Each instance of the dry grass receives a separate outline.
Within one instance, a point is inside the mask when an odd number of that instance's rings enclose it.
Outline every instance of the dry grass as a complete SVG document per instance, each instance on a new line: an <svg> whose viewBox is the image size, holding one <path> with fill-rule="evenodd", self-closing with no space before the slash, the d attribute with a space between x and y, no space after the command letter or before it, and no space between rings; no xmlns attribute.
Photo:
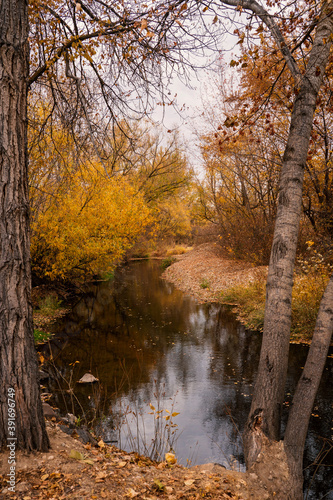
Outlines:
<svg viewBox="0 0 333 500"><path fill-rule="evenodd" d="M185 246L177 245L171 248L168 248L166 252L166 256L181 255L190 251L194 248L190 246Z"/></svg>
<svg viewBox="0 0 333 500"><path fill-rule="evenodd" d="M307 343L311 340L315 325L321 299L329 279L328 275L311 272L307 274L300 273L295 275L292 299L292 312L291 341L295 343ZM221 299L223 303L232 304L236 304L235 309L240 320L247 328L260 331L263 330L266 289L266 278L262 276L246 286L240 285L232 287L221 294Z"/></svg>

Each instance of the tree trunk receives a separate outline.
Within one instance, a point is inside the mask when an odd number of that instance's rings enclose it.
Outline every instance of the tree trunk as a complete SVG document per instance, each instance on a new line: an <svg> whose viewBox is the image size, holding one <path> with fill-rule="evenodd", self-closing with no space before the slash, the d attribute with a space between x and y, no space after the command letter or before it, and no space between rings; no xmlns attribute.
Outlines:
<svg viewBox="0 0 333 500"><path fill-rule="evenodd" d="M27 87L29 50L27 0L0 0L0 177L0 240L1 246L0 275L0 376L1 383L0 394L0 448L4 448L16 438L16 447L27 450L48 450L49 442L46 431L39 391L38 366L34 343L31 298L31 285L27 159ZM9 408L8 397L15 395L15 417L12 422L8 422L8 415L13 416L13 412Z"/></svg>
<svg viewBox="0 0 333 500"><path fill-rule="evenodd" d="M333 274L322 298L311 344L305 365L294 395L284 439L284 445L288 461L291 479L292 495L293 499L301 498L299 490L299 486L303 481L303 453L308 426L315 398L324 368L332 336L333 326Z"/></svg>
<svg viewBox="0 0 333 500"><path fill-rule="evenodd" d="M332 42L330 36L333 31L333 25L331 17L331 2L329 2L318 24L316 35L305 74L301 79L300 84L295 86L296 97L292 114L289 135L284 155L280 183L276 223L268 273L263 338L258 373L250 413L244 433L244 444L247 466L249 467L256 461L264 437L277 442L280 438L281 409L283 404L288 363L291 319L291 301L293 281L293 274L302 204L303 170L305 166L316 101L328 59Z"/></svg>

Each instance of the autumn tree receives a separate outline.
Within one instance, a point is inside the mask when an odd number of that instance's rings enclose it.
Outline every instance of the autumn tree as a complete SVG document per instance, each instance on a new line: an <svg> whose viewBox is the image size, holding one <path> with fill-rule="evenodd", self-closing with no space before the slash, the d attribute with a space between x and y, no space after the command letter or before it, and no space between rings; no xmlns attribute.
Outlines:
<svg viewBox="0 0 333 500"><path fill-rule="evenodd" d="M174 133L170 131L167 137L152 131L153 124L123 122L118 126L104 130L104 169L88 135L83 148L68 131L55 111L48 121L44 119L49 113L49 103L39 100L35 102L30 98L29 115L29 173L31 220L31 248L33 277L40 279L81 279L112 270L139 237L143 242L146 238L146 233L150 234L150 241L176 235L189 229L189 220L181 200L186 194L191 175L185 156Z"/></svg>
<svg viewBox="0 0 333 500"><path fill-rule="evenodd" d="M248 94L241 90L242 79L236 87L232 85L232 81L227 75L227 68L219 62L217 69L218 79L212 84L210 89L212 96L210 105L208 98L204 106L204 115L207 129L199 135L205 175L198 185L198 196L196 207L198 217L211 222L217 226L222 245L233 255L259 264L268 264L273 234L278 192L278 174L282 161L284 142L283 133L289 122L276 123L273 116L276 112L268 107L254 121L252 116L247 122L248 116L246 110L252 100ZM254 91L258 88L253 84ZM240 123L243 118L244 124Z"/></svg>
<svg viewBox="0 0 333 500"><path fill-rule="evenodd" d="M269 450L284 450L289 468L289 481L281 486L280 498L302 499L302 470L304 445L311 411L327 355L333 328L333 279L332 277L323 296L307 361L295 392L282 447L280 442L281 413L287 372L290 334L293 274L300 220L301 216L304 173L317 101L331 56L333 23L332 14L333 5L331 1L321 3L313 2L292 2L281 7L278 2L267 2L267 9L254 0L222 0L220 4L214 3L213 8L222 10L221 15L227 16L225 8L236 9L235 19L247 12L249 20L239 17L238 36L242 44L253 29L257 39L251 39L254 44L264 38L269 41L272 51L278 52L283 62L283 71L289 71L292 84L293 103L291 107L290 126L282 162L279 187L277 213L268 274L263 338L258 373L250 413L243 436L247 466L251 467L256 461L261 451L269 454ZM255 64L258 51L252 45L250 63ZM272 60L267 52L266 64L268 76Z"/></svg>
<svg viewBox="0 0 333 500"><path fill-rule="evenodd" d="M114 270L116 264L120 262L125 253L134 243L138 236L150 222L149 210L142 195L138 194L126 179L115 178L109 179L98 169L91 170L86 167L83 172L72 175L69 186L58 191L57 196L53 198L51 204L32 224L32 240L31 249L32 265L34 274L41 278L69 280L78 279L85 280L89 277Z"/></svg>
<svg viewBox="0 0 333 500"><path fill-rule="evenodd" d="M151 211L153 219L149 232L148 241L157 242L180 239L189 234L191 229L189 203L189 195L193 173L186 156L185 150L177 133L169 130L167 137L160 131L152 131L148 129L146 134L142 134L142 130L139 130L143 139L141 148L136 150L136 167L131 174L132 182L143 195Z"/></svg>
<svg viewBox="0 0 333 500"><path fill-rule="evenodd" d="M264 263L268 260L276 208L279 172L290 123L290 111L293 105L293 93L291 75L283 71L283 61L279 57L278 51L270 48L266 40L262 39L259 47L248 48L240 37L241 57L231 60L232 76L237 75L237 85L232 86L232 79L228 74L228 65L219 62L217 69L218 78L209 90L214 96L212 103L208 100L204 109L207 130L201 134L201 139L206 177L206 191L210 196L200 196L201 203L210 203L212 208L211 219L220 225L224 243L233 249L236 255ZM327 250L331 240L330 214L332 207L331 189L332 181L332 165L329 129L332 118L332 108L331 99L324 96L330 95L328 76L332 65L329 61L324 82L318 97L304 174L302 234L308 233L307 239L314 239ZM239 229L243 221L245 229L240 237ZM250 194L254 195L253 202L245 203L244 196L250 202ZM245 158L251 170L243 169ZM227 175L234 188L226 186ZM264 56L270 53L269 64ZM258 239L261 234L264 239L262 244ZM300 249L304 244L304 238L299 243ZM255 66L251 59L255 53ZM232 218L230 210L237 215ZM247 253L247 249L252 249L253 253ZM201 212L205 216L204 205ZM237 190L239 197L233 195ZM252 244L247 240L252 237Z"/></svg>

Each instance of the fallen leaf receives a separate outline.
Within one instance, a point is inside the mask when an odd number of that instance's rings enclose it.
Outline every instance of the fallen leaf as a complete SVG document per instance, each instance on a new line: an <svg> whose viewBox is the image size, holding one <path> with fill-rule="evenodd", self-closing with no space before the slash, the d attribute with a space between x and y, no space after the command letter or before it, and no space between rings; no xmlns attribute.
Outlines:
<svg viewBox="0 0 333 500"><path fill-rule="evenodd" d="M104 448L105 446L105 444L103 440L100 440L98 443L98 445L100 448Z"/></svg>
<svg viewBox="0 0 333 500"><path fill-rule="evenodd" d="M73 449L70 452L69 457L78 460L84 460L84 456L79 452Z"/></svg>
<svg viewBox="0 0 333 500"><path fill-rule="evenodd" d="M133 489L134 488L129 488L127 493L125 497L134 498L140 494Z"/></svg>
<svg viewBox="0 0 333 500"><path fill-rule="evenodd" d="M41 481L45 481L49 476L49 474L45 474L41 477Z"/></svg>
<svg viewBox="0 0 333 500"><path fill-rule="evenodd" d="M86 459L82 460L83 462L88 464L90 465L94 465L94 461L90 459Z"/></svg>
<svg viewBox="0 0 333 500"><path fill-rule="evenodd" d="M58 479L62 477L62 474L57 472L53 472L55 473L52 473L51 472L50 477Z"/></svg>
<svg viewBox="0 0 333 500"><path fill-rule="evenodd" d="M155 488L159 491L163 491L165 487L161 481L157 479L154 479L154 484Z"/></svg>
<svg viewBox="0 0 333 500"><path fill-rule="evenodd" d="M120 461L117 465L117 468L122 468L126 466L127 464L128 463L124 461Z"/></svg>
<svg viewBox="0 0 333 500"><path fill-rule="evenodd" d="M165 460L167 461L168 465L173 465L177 463L177 458L176 460L175 454L171 453L166 453L165 456Z"/></svg>
<svg viewBox="0 0 333 500"><path fill-rule="evenodd" d="M196 481L193 479L188 479L190 480L185 480L185 482L184 482L186 486L190 486L194 484L193 483Z"/></svg>
<svg viewBox="0 0 333 500"><path fill-rule="evenodd" d="M105 472L99 472L96 476L96 482L99 482L104 481L107 476Z"/></svg>

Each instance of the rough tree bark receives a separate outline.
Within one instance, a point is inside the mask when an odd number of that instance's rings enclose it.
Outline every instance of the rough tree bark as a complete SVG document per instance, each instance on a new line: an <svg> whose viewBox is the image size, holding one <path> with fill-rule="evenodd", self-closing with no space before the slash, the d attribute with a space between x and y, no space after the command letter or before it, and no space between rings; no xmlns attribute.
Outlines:
<svg viewBox="0 0 333 500"><path fill-rule="evenodd" d="M284 438L284 445L286 453L291 477L293 478L292 484L291 497L297 499L298 489L298 485L303 482L303 452L310 418L315 398L327 357L333 329L333 275L332 275L322 299L311 344L305 365L294 395Z"/></svg>
<svg viewBox="0 0 333 500"><path fill-rule="evenodd" d="M49 441L46 431L39 390L37 357L34 344L31 299L30 243L29 238L29 212L27 168L27 86L29 53L27 0L0 0L0 186L0 242L1 246L0 269L0 378L1 382L0 397L0 448L6 447L8 438L13 437L8 428L8 389L14 389L16 406L15 433L17 447L27 450L49 450Z"/></svg>

